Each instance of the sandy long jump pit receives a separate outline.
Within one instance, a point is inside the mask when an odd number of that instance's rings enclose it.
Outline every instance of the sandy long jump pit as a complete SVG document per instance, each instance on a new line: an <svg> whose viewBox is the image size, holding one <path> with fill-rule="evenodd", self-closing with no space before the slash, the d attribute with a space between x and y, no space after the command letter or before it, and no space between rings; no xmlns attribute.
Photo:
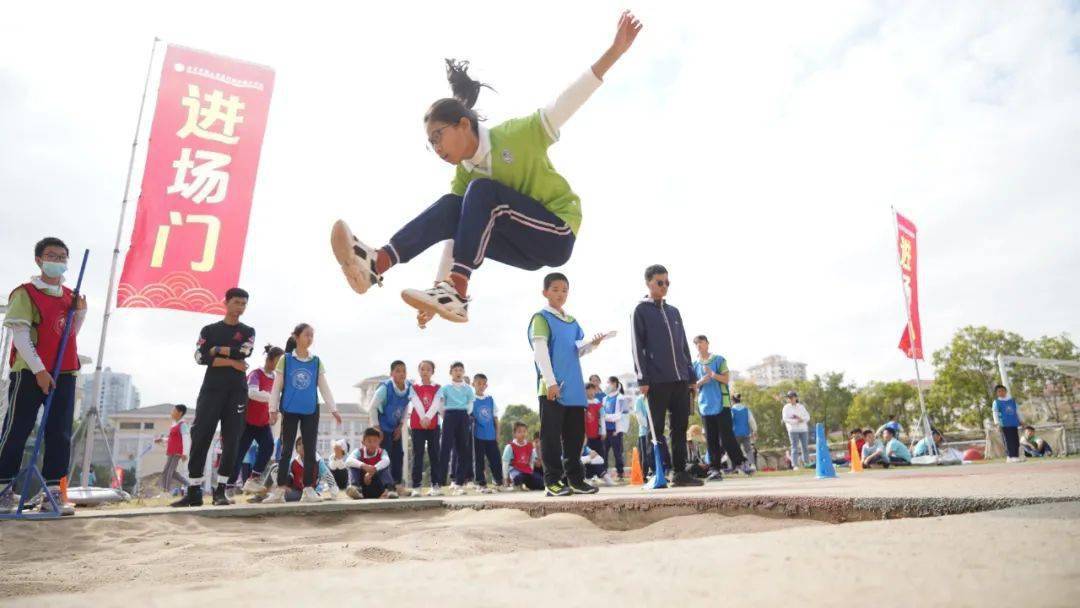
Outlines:
<svg viewBox="0 0 1080 608"><path fill-rule="evenodd" d="M410 500L273 507L234 507L181 512L151 509L88 513L61 521L0 523L0 604L33 606L175 606L209 602L241 606L315 605L504 606L515 604L577 606L617 603L624 605L828 606L870 603L876 606L909 606L921 596L927 606L1076 606L1080 583L1080 461L1014 466L984 465L964 471L889 472L822 482L805 477L734 479L699 490L645 493L635 488L615 488L597 496L555 500L522 493L444 500Z"/></svg>

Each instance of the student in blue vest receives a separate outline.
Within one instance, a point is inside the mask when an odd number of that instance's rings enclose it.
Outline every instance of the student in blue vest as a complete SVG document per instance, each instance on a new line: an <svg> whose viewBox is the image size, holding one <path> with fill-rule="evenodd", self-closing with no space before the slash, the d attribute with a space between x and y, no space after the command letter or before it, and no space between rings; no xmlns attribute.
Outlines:
<svg viewBox="0 0 1080 608"><path fill-rule="evenodd" d="M733 432L737 443L747 462L747 466L750 471L756 470L756 457L754 453L753 441L756 435L757 429L756 421L751 410L741 402L741 394L735 393L732 397L732 405L731 409Z"/></svg>
<svg viewBox="0 0 1080 608"><path fill-rule="evenodd" d="M405 363L396 359L391 365L391 378L379 385L373 396L369 410L377 413L379 428L382 432L381 448L388 453L391 462L390 471L395 484L403 484L403 462L404 456L402 436L406 412L413 396L412 384L406 378L407 371Z"/></svg>
<svg viewBox="0 0 1080 608"><path fill-rule="evenodd" d="M698 409L704 423L710 465L710 469L706 480L711 481L723 480L720 469L721 453L727 453L733 470L741 470L747 474L752 473L738 445L734 432L730 402L729 371L725 357L709 352L709 341L705 335L697 335L693 341L698 351L698 356L693 363L698 395Z"/></svg>
<svg viewBox="0 0 1080 608"><path fill-rule="evenodd" d="M458 457L453 468L450 472L453 476L455 485L452 492L455 496L465 494L466 473L465 468L469 461L464 456L468 448L469 420L475 401L475 392L465 377L464 363L454 362L450 367L451 383L444 385L436 392L434 405L443 415L443 426L442 430L439 461L444 471L450 463L450 453L452 449L457 451ZM438 479L446 479L448 474L444 473Z"/></svg>
<svg viewBox="0 0 1080 608"><path fill-rule="evenodd" d="M59 238L46 237L35 244L34 261L42 273L11 291L3 325L13 332L13 346L10 356L9 408L4 418L0 444L0 513L7 513L17 509L18 499L13 487L5 489L21 468L25 446L35 427L47 394L55 392L45 427L42 471L49 491L56 497L62 515L74 515L74 508L59 501L59 483L68 472L77 377L80 368L76 340L86 314L86 301L84 296L73 302L73 292L62 284L67 267L69 249ZM66 349L58 377L54 381L52 374L64 332L67 312L75 309ZM52 511L52 502L41 500L41 511Z"/></svg>
<svg viewBox="0 0 1080 608"><path fill-rule="evenodd" d="M620 16L615 37L609 49L573 84L549 105L525 117L511 119L488 130L480 125L478 113L472 109L483 85L467 76L468 62L446 61L453 97L437 100L423 116L429 145L442 160L457 167L449 192L407 224L379 250L357 240L341 220L332 228L332 248L351 287L360 294L382 283L382 275L395 265L406 263L436 243L449 240L453 243L438 272L436 286L428 290L404 290L401 297L418 311L421 326L436 315L454 322L467 322L468 287L471 274L488 258L524 270L561 266L570 259L582 217L580 199L553 166L546 151L559 137L561 127L600 85L607 72L631 46L643 25L628 11Z"/></svg>
<svg viewBox="0 0 1080 608"><path fill-rule="evenodd" d="M1018 406L1015 400L1009 393L1007 388L1000 384L995 387L996 395L992 408L994 424L998 426L1003 437L1007 455L1007 462L1011 463L1020 462L1020 446L1019 429L1022 425L1022 421Z"/></svg>
<svg viewBox="0 0 1080 608"><path fill-rule="evenodd" d="M612 454L617 479L622 482L624 478L624 447L623 440L625 431L628 427L628 419L629 407L626 402L630 399L626 396L621 380L612 375L608 380L603 400L604 406L604 419L605 437L601 453L606 468L608 455Z"/></svg>
<svg viewBox="0 0 1080 608"><path fill-rule="evenodd" d="M494 398L486 394L488 379L485 374L479 373L473 377L473 387L476 395L472 411L473 427L475 474L475 481L481 493L492 493L502 487L503 480L501 456L498 448L497 433L499 421ZM488 488L484 472L485 458L490 467L495 489Z"/></svg>
<svg viewBox="0 0 1080 608"><path fill-rule="evenodd" d="M543 294L549 304L531 317L528 334L534 353L541 424L541 451L547 496L565 496L575 493L591 494L597 492L597 488L586 482L584 469L579 456L585 443L585 415L587 400L580 359L598 346L605 337L600 333L591 341L586 341L584 332L576 320L563 310L569 291L569 280L563 273L550 273L543 280Z"/></svg>
<svg viewBox="0 0 1080 608"><path fill-rule="evenodd" d="M321 394L337 424L341 425L341 418L329 386L321 359L309 351L314 339L314 328L308 324L302 323L295 327L286 344L284 356L279 359L276 370L269 408L271 425L276 424L280 413L281 421L281 433L280 437L282 449L277 474L277 484L263 503L285 503L285 494L289 484L290 464L298 430L302 439L303 451L303 488L301 502L318 502L322 500L314 490L319 470L317 452L319 412L318 396Z"/></svg>

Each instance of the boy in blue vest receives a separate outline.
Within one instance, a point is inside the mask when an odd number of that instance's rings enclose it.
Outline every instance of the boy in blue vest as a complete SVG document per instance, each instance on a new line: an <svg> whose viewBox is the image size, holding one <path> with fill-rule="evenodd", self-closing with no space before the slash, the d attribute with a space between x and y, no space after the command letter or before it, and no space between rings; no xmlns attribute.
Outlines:
<svg viewBox="0 0 1080 608"><path fill-rule="evenodd" d="M499 421L493 397L486 394L488 379L485 374L479 373L474 376L473 387L476 395L472 411L474 447L475 479L481 493L491 493L495 491L487 487L484 470L485 457L490 468L496 489L503 485L502 464L497 441L497 432Z"/></svg>
<svg viewBox="0 0 1080 608"><path fill-rule="evenodd" d="M1017 403L1004 385L998 384L995 389L997 397L993 403L992 410L994 424L999 427L1005 444L1008 463L1020 462L1019 454L1020 450L1020 444L1019 431L1022 421Z"/></svg>
<svg viewBox="0 0 1080 608"><path fill-rule="evenodd" d="M377 413L379 428L382 432L381 448L389 454L391 475L395 484L400 485L403 479L403 444L402 437L405 414L413 395L411 383L406 380L406 364L398 359L391 363L391 379L379 385L373 397L369 411Z"/></svg>
<svg viewBox="0 0 1080 608"><path fill-rule="evenodd" d="M544 279L543 294L549 303L546 307L532 316L528 333L534 353L541 424L541 451L547 496L567 496L573 493L592 494L599 490L584 480L584 469L579 456L585 443L585 413L588 401L579 358L594 350L605 337L598 333L591 342L586 342L584 333L578 322L563 310L569 291L569 280L563 273L549 273Z"/></svg>
<svg viewBox="0 0 1080 608"><path fill-rule="evenodd" d="M756 435L757 427L752 411L741 401L741 394L735 393L732 397L731 411L733 430L736 441L746 460L746 472L750 473L756 470L756 458L754 453L753 440Z"/></svg>
<svg viewBox="0 0 1080 608"><path fill-rule="evenodd" d="M9 485L21 468L25 445L34 430L41 409L49 393L55 393L45 425L42 473L49 491L56 497L62 515L74 515L74 508L59 501L59 481L68 474L76 382L80 367L76 339L86 315L86 301L84 295L74 302L72 290L63 286L63 276L67 268L68 248L59 238L47 237L35 244L34 261L42 272L11 292L6 316L2 324L13 333L10 361L9 407L0 436L0 513L7 513L17 509L18 497ZM67 312L71 307L75 309L66 350L56 380L52 376L64 332ZM52 511L52 502L42 499L41 511Z"/></svg>

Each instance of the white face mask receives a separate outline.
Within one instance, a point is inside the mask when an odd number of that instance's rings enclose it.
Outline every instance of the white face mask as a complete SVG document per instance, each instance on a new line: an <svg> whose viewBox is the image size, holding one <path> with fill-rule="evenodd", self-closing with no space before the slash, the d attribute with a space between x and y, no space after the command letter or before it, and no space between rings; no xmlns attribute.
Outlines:
<svg viewBox="0 0 1080 608"><path fill-rule="evenodd" d="M610 393L614 393L618 391L618 387L614 385L609 384L607 387L607 392Z"/></svg>

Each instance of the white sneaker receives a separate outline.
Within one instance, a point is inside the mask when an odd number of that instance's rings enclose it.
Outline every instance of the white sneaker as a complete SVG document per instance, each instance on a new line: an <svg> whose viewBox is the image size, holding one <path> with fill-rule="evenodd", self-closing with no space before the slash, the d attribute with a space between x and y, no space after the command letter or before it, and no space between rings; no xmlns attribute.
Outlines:
<svg viewBox="0 0 1080 608"><path fill-rule="evenodd" d="M455 491L461 487L455 482L451 482L448 487L448 488L451 492Z"/></svg>
<svg viewBox="0 0 1080 608"><path fill-rule="evenodd" d="M382 286L382 276L376 272L377 251L357 239L348 227L342 220L338 220L332 227L331 241L333 252L346 278L353 290L360 294L364 293L373 285Z"/></svg>
<svg viewBox="0 0 1080 608"><path fill-rule="evenodd" d="M419 488L412 488L408 495L411 498L416 498L421 497L421 492Z"/></svg>
<svg viewBox="0 0 1080 608"><path fill-rule="evenodd" d="M75 510L74 505L63 502L59 488L51 488L47 491L54 497L58 505L60 516L71 516L75 514ZM53 512L53 506L47 495L43 492L41 496L41 501L39 509L40 513L49 513Z"/></svg>
<svg viewBox="0 0 1080 608"><path fill-rule="evenodd" d="M485 486L481 486L480 488L479 486L478 492L482 494L489 494L493 492L489 487Z"/></svg>
<svg viewBox="0 0 1080 608"><path fill-rule="evenodd" d="M265 504L280 504L285 502L285 487L275 485L269 492L266 498L262 502Z"/></svg>
<svg viewBox="0 0 1080 608"><path fill-rule="evenodd" d="M432 485L427 496L432 497L436 497L444 495L441 489L440 486L436 485Z"/></svg>
<svg viewBox="0 0 1080 608"><path fill-rule="evenodd" d="M389 499L398 499L399 497L398 493L395 491L391 490L386 492L384 498Z"/></svg>
<svg viewBox="0 0 1080 608"><path fill-rule="evenodd" d="M305 503L323 502L322 500L316 492L314 488L310 487L304 487L300 501L300 502Z"/></svg>
<svg viewBox="0 0 1080 608"><path fill-rule="evenodd" d="M606 486L611 487L615 485L615 483L608 474L605 474L599 481L597 485L601 483Z"/></svg>
<svg viewBox="0 0 1080 608"><path fill-rule="evenodd" d="M253 475L246 480L241 489L244 494L257 494L265 492L265 487L260 477Z"/></svg>
<svg viewBox="0 0 1080 608"><path fill-rule="evenodd" d="M478 490L479 486L474 482L473 481L469 481L464 486L466 490Z"/></svg>
<svg viewBox="0 0 1080 608"><path fill-rule="evenodd" d="M447 281L440 281L433 288L425 290L407 289L402 291L401 296L404 301L421 312L436 314L449 321L457 323L464 323L468 321L468 306L470 299L461 297L451 283Z"/></svg>
<svg viewBox="0 0 1080 608"><path fill-rule="evenodd" d="M362 499L362 493L360 489L355 486L351 485L346 488L345 493L349 498L354 500L358 500Z"/></svg>
<svg viewBox="0 0 1080 608"><path fill-rule="evenodd" d="M6 514L14 512L17 509L20 496L14 493L13 488L8 488L7 490L0 494L0 514Z"/></svg>
<svg viewBox="0 0 1080 608"><path fill-rule="evenodd" d="M453 489L452 495L455 496L461 496L466 495L466 490L460 487L454 490Z"/></svg>

